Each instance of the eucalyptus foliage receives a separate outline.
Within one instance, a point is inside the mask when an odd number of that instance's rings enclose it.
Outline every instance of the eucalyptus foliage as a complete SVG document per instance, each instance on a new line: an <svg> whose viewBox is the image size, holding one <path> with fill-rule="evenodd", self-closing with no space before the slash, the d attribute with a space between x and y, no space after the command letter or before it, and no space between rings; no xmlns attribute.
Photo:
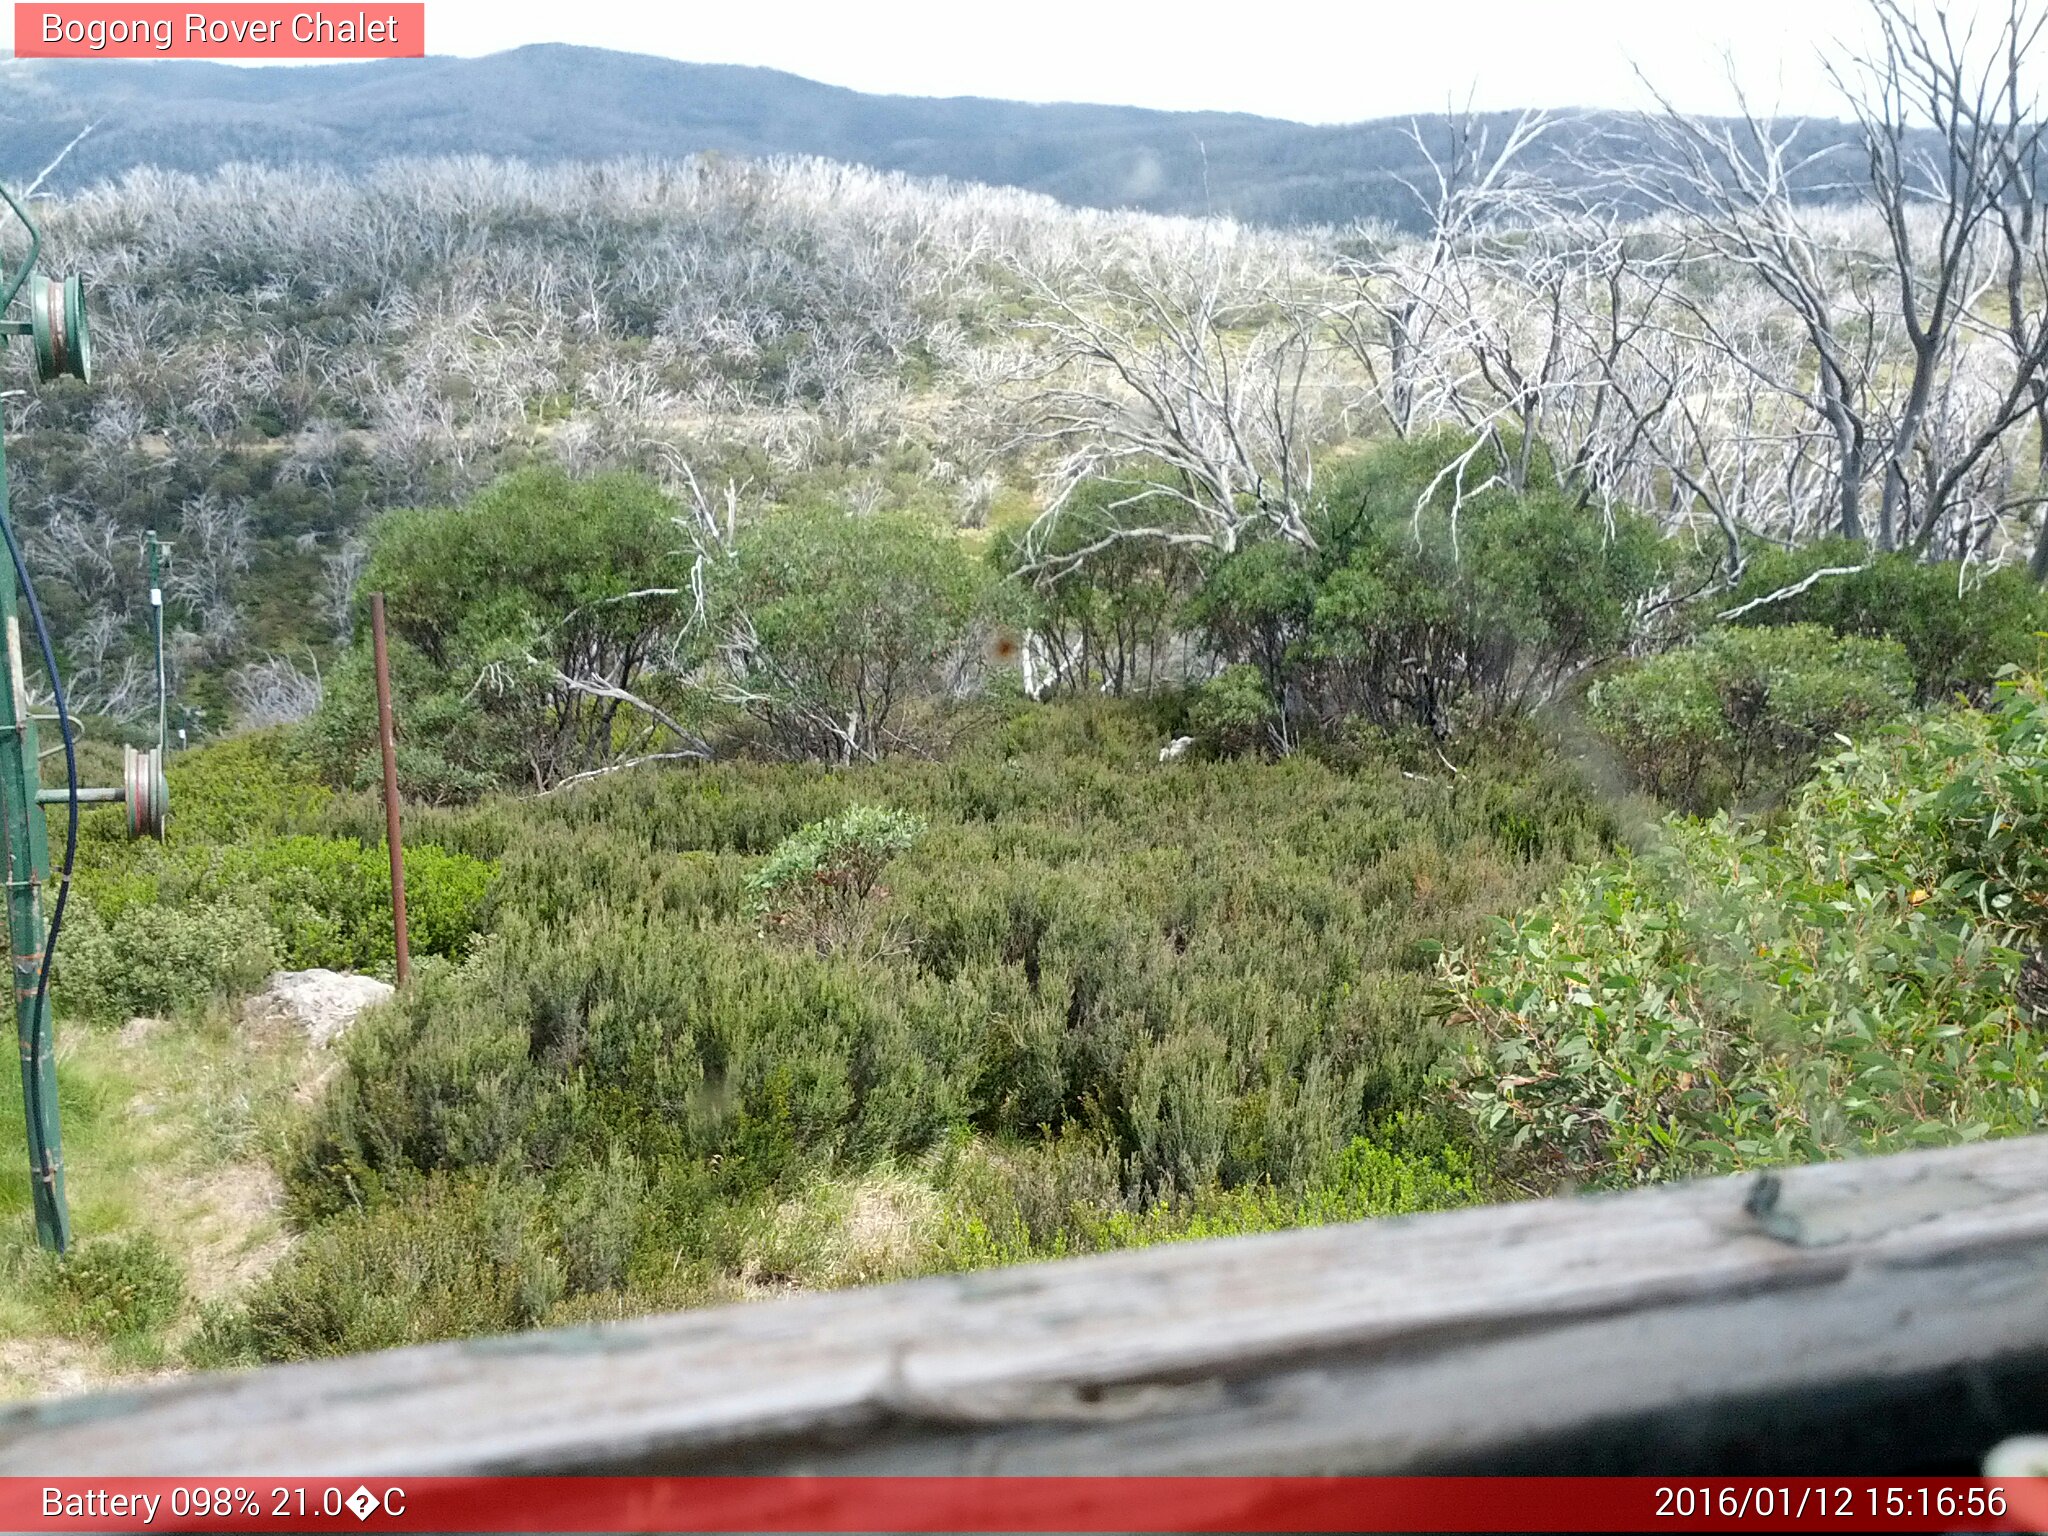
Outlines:
<svg viewBox="0 0 2048 1536"><path fill-rule="evenodd" d="M1026 622L1046 652L1049 678L1042 692L1074 694L1094 688L1118 696L1143 691L1163 679L1182 633L1182 611L1202 572L1189 546L1159 535L1184 531L1186 516L1173 500L1157 491L1150 476L1168 474L1162 466L1141 466L1130 475L1086 480L1067 492L1051 525L1001 531L990 544L989 557L996 570L1019 584L1027 598Z"/></svg>
<svg viewBox="0 0 2048 1536"><path fill-rule="evenodd" d="M1519 1159L1526 1179L1615 1184L2026 1132L2039 1127L2048 1061L2040 998L2020 980L2042 941L2048 883L2048 693L2036 676L2009 676L1990 711L1932 715L1835 756L1770 831L1729 820L1668 824L1659 847L1572 876L1543 908L1503 925L1495 940L1446 962L1454 1019L1472 1038L1456 1091L1479 1125Z"/></svg>
<svg viewBox="0 0 2048 1536"><path fill-rule="evenodd" d="M507 476L463 505L392 512L377 524L360 592L385 592L410 761L402 764L409 789L453 799L508 780L540 788L610 763L635 741L650 744L675 736L632 700L682 636L689 567L671 503L650 480L623 474L576 481L555 470ZM330 772L344 781L366 782L378 761L367 624L361 624L353 661L316 724L314 739Z"/></svg>
<svg viewBox="0 0 2048 1536"><path fill-rule="evenodd" d="M1768 547L1752 554L1735 589L1711 597L1714 612L1735 612L1744 626L1819 624L1839 635L1894 640L1902 646L1909 661L1917 702L1937 705L1961 693L1979 704L1988 699L2001 666L2038 666L2042 658L2042 632L2048 629L2048 598L2024 569L1963 567L1952 561L1927 561L1906 553L1880 553L1846 540L1827 540L1793 552ZM1748 606L1806 583L1821 571L1833 571L1785 597Z"/></svg>
<svg viewBox="0 0 2048 1536"><path fill-rule="evenodd" d="M723 636L713 691L760 723L764 743L780 755L848 762L903 745L902 717L920 700L944 694L984 595L983 574L955 537L907 514L850 515L838 507L806 505L771 515L744 532L717 588L716 621Z"/></svg>

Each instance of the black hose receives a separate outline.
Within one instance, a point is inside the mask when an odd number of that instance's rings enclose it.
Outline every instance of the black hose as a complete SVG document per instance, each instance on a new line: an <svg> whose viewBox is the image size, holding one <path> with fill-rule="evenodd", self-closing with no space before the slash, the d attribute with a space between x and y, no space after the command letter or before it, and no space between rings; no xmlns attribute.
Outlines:
<svg viewBox="0 0 2048 1536"><path fill-rule="evenodd" d="M28 608L50 684L65 755L68 794L66 839L60 877L39 970L29 1057L24 1065L35 1140L42 1143L44 1120L40 1071L45 1031L44 1022L51 971L67 903L77 844L80 812L79 785L73 729L49 631L10 518L0 514L0 528ZM50 1181L47 1146L42 1146L37 1176ZM23 697L18 706L26 711L28 701ZM33 803L28 813L37 814Z"/></svg>

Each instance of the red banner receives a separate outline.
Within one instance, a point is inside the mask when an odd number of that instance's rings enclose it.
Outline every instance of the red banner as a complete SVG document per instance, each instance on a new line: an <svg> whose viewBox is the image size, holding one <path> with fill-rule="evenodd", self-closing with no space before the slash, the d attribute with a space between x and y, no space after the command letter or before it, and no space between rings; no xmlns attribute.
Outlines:
<svg viewBox="0 0 2048 1536"><path fill-rule="evenodd" d="M80 3L14 4L15 53L22 58L220 58L275 59L421 57L425 51L424 3L377 3L321 6L260 3L218 3L197 5Z"/></svg>
<svg viewBox="0 0 2048 1536"><path fill-rule="evenodd" d="M2048 1531L2048 1479L1792 1478L1120 1478L1090 1477L298 1478L0 1478L0 1528L11 1531L732 1532L963 1532L1738 1531Z"/></svg>

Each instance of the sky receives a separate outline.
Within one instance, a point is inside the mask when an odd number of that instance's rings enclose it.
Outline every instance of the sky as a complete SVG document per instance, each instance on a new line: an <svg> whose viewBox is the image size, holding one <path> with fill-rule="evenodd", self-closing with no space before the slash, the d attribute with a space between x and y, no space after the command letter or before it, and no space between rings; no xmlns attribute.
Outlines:
<svg viewBox="0 0 2048 1536"><path fill-rule="evenodd" d="M538 41L576 42L698 61L765 65L865 91L1121 103L1170 109L1237 110L1316 123L1439 110L1472 92L1479 107L1638 106L1646 102L1636 65L1684 108L1708 112L1731 105L1726 57L1731 51L1750 94L1789 112L1823 112L1830 98L1817 57L1826 44L1859 28L1861 0L1715 0L1710 6L1657 0L1038 0L1028 5L977 5L957 0L733 0L672 4L625 0L428 0L428 45L432 52L473 55Z"/></svg>
<svg viewBox="0 0 2048 1536"><path fill-rule="evenodd" d="M1001 7L939 0L427 0L428 46L432 53L472 56L535 42L569 42L705 62L764 65L864 91L1114 103L1182 110L1230 110L1323 123L1441 110L1470 98L1479 108L1641 107L1650 102L1638 70L1682 109L1710 114L1731 109L1730 64L1757 108L1791 114L1838 115L1820 60L1829 46L1862 31L1866 0L1348 0L1040 0ZM1944 0L1961 20L2004 0ZM0 4L0 44L11 44L11 8Z"/></svg>

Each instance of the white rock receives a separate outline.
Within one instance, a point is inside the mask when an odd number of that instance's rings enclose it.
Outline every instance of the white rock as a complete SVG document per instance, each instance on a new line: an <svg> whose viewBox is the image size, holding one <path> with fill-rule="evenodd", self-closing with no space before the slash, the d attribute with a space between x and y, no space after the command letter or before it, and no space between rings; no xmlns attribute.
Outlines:
<svg viewBox="0 0 2048 1536"><path fill-rule="evenodd" d="M301 1029L314 1045L325 1046L346 1032L364 1011L391 998L396 990L390 984L371 977L318 968L302 971L273 973L263 991L245 1001L243 1008L244 1023Z"/></svg>

